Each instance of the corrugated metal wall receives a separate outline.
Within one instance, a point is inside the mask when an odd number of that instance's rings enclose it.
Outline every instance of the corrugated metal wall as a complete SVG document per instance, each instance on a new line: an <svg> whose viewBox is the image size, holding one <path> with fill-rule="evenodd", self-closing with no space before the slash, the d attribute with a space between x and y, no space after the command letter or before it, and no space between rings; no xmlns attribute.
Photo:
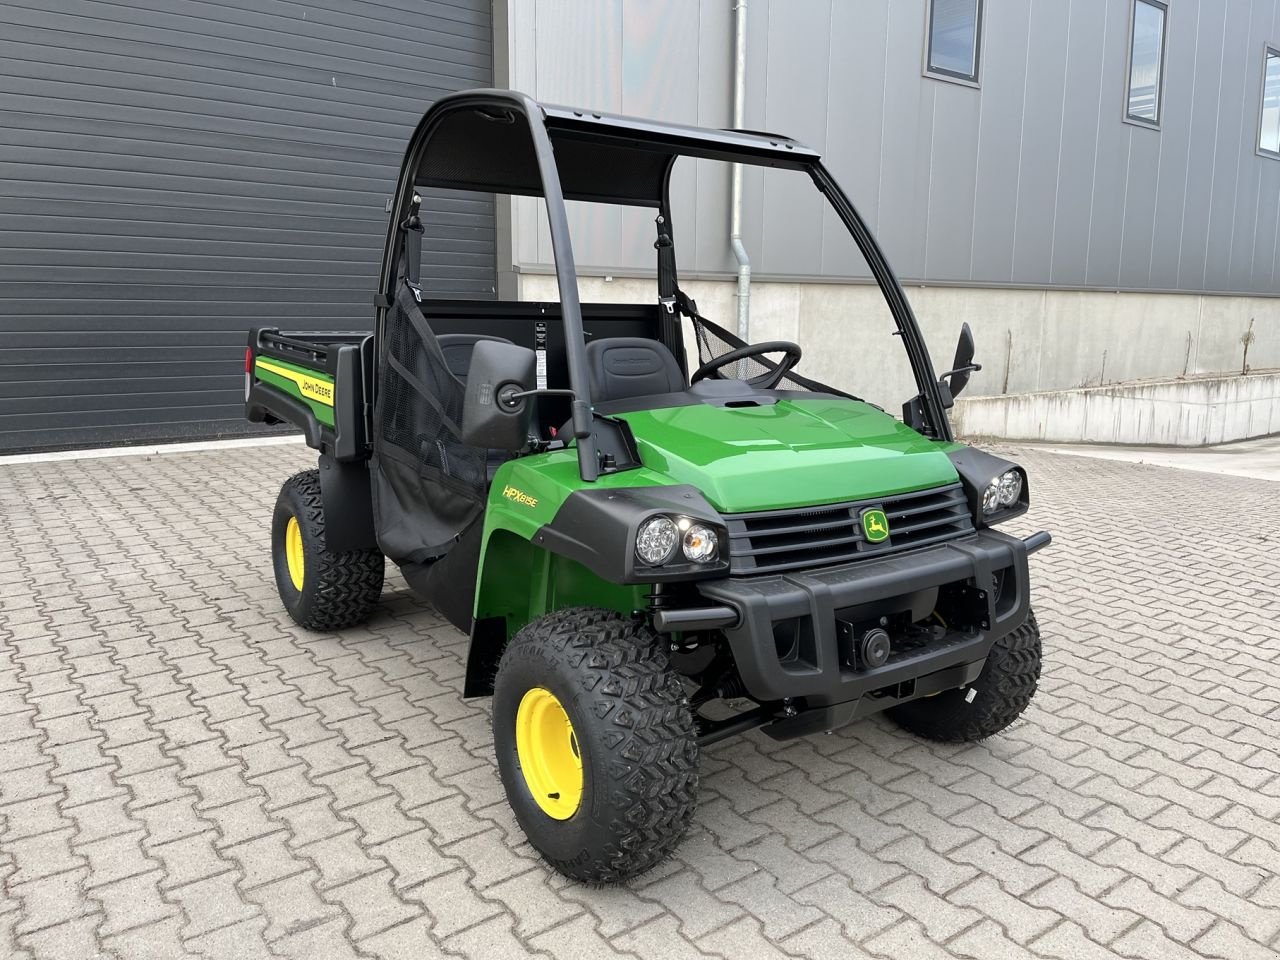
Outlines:
<svg viewBox="0 0 1280 960"><path fill-rule="evenodd" d="M1264 47L1280 42L1280 0L1174 0L1169 5L1162 130L1123 123L1131 0L985 0L981 87L977 89L921 76L928 0L749 0L748 126L790 135L817 147L875 230L904 278L933 282L1280 294L1280 161L1256 154ZM531 0L512 4L513 84L550 101L718 126L730 122L731 1ZM756 276L840 277L849 271L832 254L839 225L829 213L821 226L782 190L771 197L748 179L745 225ZM727 179L719 173L684 170L677 179L677 207L696 202L697 224L676 221L683 267L709 273L732 270L727 244ZM577 216L577 262L601 270L652 267L648 225L640 215L605 212ZM534 267L551 261L532 205L517 205L517 259Z"/></svg>
<svg viewBox="0 0 1280 960"><path fill-rule="evenodd" d="M390 196L407 135L430 102L450 90L492 84L492 26L489 0L118 0L6 0L0 7L0 450L242 432L243 343L249 326L274 324L297 329L367 329ZM491 297L494 283L494 226L491 200L450 201L446 217L434 221L425 251L452 280L448 292Z"/></svg>

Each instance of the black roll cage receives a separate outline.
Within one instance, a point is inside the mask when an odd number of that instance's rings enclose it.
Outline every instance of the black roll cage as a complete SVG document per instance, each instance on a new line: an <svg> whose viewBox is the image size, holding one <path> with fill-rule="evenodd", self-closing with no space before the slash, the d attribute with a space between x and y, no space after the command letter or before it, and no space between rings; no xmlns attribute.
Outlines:
<svg viewBox="0 0 1280 960"><path fill-rule="evenodd" d="M807 173L831 204L859 248L889 306L908 355L920 394L915 400L924 433L939 440L953 440L943 398L923 337L901 286L865 222L813 150L789 138L745 131L708 129L538 103L525 94L509 90L479 89L448 95L435 102L419 122L407 146L389 218L376 302L375 338L382 339L387 314L396 296L397 273L417 185L457 190L544 197L561 304L574 422L593 423L592 404L575 264L564 200L569 199L657 208L671 236L669 179L675 158L685 156L797 170ZM581 479L592 482L599 474L595 434L576 440Z"/></svg>

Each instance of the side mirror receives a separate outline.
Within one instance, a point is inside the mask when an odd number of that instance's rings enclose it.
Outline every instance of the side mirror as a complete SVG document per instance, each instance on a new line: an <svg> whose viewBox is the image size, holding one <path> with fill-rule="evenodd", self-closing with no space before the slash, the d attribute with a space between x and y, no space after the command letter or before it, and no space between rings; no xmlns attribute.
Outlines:
<svg viewBox="0 0 1280 960"><path fill-rule="evenodd" d="M959 337L956 351L951 370L941 375L940 380L947 381L950 396L953 398L961 393L968 384L971 374L982 369L981 365L973 362L975 343L970 327L967 323L963 323Z"/></svg>
<svg viewBox="0 0 1280 960"><path fill-rule="evenodd" d="M461 440L468 445L514 451L527 446L533 406L529 397L517 396L533 389L535 382L536 360L534 350L495 340L481 340L475 344L471 357L467 380L461 427Z"/></svg>

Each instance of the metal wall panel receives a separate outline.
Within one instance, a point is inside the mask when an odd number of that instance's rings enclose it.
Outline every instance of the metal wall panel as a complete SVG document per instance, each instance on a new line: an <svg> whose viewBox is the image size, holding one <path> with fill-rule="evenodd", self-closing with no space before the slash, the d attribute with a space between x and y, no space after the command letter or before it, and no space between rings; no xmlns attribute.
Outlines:
<svg viewBox="0 0 1280 960"><path fill-rule="evenodd" d="M1061 40L1069 34L1073 8L1070 0L1064 3L1031 5L1025 51L1037 53L1034 62L1027 61L1018 158L1017 202L1013 238L1014 246L1010 277L1015 282L1031 282L1048 275L1051 263L1062 123L1064 110L1068 45Z"/></svg>
<svg viewBox="0 0 1280 960"><path fill-rule="evenodd" d="M1278 294L1280 162L1255 154L1264 43L1280 44L1280 0L1174 0L1169 4L1162 123L1159 131L1124 122L1131 0L986 0L979 88L922 76L926 0L750 0L748 41L747 126L796 136L823 150L827 162L875 229L900 275L927 282ZM729 118L732 39L732 0L701 0L694 4L533 0L538 28L515 31L512 58L539 64L524 73L536 97L725 126ZM764 195L761 176L748 176L744 227L756 277L838 278L853 276L834 220L785 190ZM714 275L729 272L727 177L699 171L693 188L697 218L692 245L687 222L678 223L681 268ZM606 272L653 269L651 249L630 237L636 221L585 211L575 221L578 264ZM521 265L544 270L551 258L544 244ZM625 84L608 55L618 49L625 65ZM593 51L574 66L562 62L583 50Z"/></svg>
<svg viewBox="0 0 1280 960"><path fill-rule="evenodd" d="M982 89L962 91L981 100L978 133L972 256L969 277L986 277L991 282L999 283L1011 281L1017 212L1021 141L1028 68L1031 61L1027 43L1030 27L1030 6L1018 0L987 0L983 48ZM910 265L902 264L902 272L913 276ZM938 86L942 81L924 80L925 86ZM948 162L944 153L939 162Z"/></svg>
<svg viewBox="0 0 1280 960"><path fill-rule="evenodd" d="M285 0L60 0L7 0L0 13L0 449L220 435L251 429L242 419L242 360L246 331L256 324L312 329L367 329L390 192L408 134L429 103L447 91L492 83L492 27L487 0L311 0L304 9ZM492 297L494 282L494 217L491 199L457 197L436 204L423 250L443 292Z"/></svg>

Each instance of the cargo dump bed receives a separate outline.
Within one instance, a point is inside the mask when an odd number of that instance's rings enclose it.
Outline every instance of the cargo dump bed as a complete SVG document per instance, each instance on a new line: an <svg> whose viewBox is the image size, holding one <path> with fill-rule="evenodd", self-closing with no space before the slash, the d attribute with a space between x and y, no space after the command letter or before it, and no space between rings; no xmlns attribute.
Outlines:
<svg viewBox="0 0 1280 960"><path fill-rule="evenodd" d="M246 390L246 415L250 421L269 424L292 423L302 431L308 445L340 461L368 458L368 408L371 400L366 389L366 371L371 369L371 337L366 333L282 333L276 328L256 328L250 331L245 370Z"/></svg>

